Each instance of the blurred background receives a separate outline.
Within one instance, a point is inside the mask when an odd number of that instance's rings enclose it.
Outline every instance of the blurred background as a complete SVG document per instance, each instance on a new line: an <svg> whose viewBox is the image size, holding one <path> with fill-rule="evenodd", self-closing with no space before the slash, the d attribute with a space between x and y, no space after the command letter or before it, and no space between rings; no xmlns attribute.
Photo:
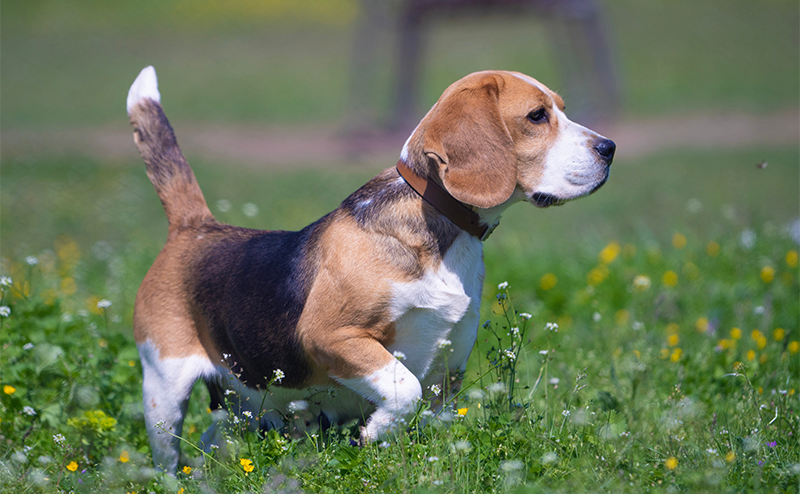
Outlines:
<svg viewBox="0 0 800 494"><path fill-rule="evenodd" d="M71 276L89 293L130 303L138 283L166 237L166 221L132 140L124 102L130 84L145 65L156 66L164 107L217 219L242 226L270 229L297 229L325 214L369 178L394 163L409 132L448 85L471 72L488 69L517 70L533 76L564 96L571 119L590 125L618 143L610 182L594 196L547 211L521 205L514 207L487 245L488 284L515 278L521 285L554 268L536 263L567 263L570 256L594 256L608 241L667 242L677 230L704 240L749 228L789 232L800 214L800 111L800 7L796 0L724 0L655 2L627 0L408 0L255 0L232 2L205 0L141 0L136 2L16 0L3 2L0 23L0 254L4 273L19 271L26 255L62 262L74 258Z"/></svg>

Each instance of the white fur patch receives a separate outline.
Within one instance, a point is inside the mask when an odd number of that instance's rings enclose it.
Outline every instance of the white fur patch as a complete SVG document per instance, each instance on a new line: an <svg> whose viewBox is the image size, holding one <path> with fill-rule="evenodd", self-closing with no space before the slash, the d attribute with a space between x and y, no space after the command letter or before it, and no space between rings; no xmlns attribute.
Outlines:
<svg viewBox="0 0 800 494"><path fill-rule="evenodd" d="M127 97L127 111L129 115L133 108L141 101L145 99L150 99L160 104L160 94L158 90L158 83L155 69L151 66L147 66L142 70L133 83L129 90Z"/></svg>
<svg viewBox="0 0 800 494"><path fill-rule="evenodd" d="M407 357L403 364L422 382L431 368L437 354L441 353L437 343L444 338L453 341L452 358L448 360L448 367L454 369L464 365L474 342L477 328L484 269L482 257L482 242L463 231L451 246L437 270L427 272L422 279L409 283L395 283L390 315L395 322L396 333L395 340L387 349L391 352L402 351Z"/></svg>
<svg viewBox="0 0 800 494"><path fill-rule="evenodd" d="M368 419L363 434L365 440L372 441L382 437L396 428L402 425L405 418L413 413L417 404L422 397L422 390L419 380L398 360L393 359L389 364L369 375L362 378L338 379L339 382L348 388L354 390L360 395L376 405L377 409Z"/></svg>

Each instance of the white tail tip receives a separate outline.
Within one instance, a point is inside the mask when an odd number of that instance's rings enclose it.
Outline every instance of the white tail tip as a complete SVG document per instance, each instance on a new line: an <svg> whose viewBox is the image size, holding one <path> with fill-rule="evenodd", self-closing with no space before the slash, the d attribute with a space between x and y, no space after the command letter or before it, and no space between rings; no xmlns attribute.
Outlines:
<svg viewBox="0 0 800 494"><path fill-rule="evenodd" d="M155 69L151 66L146 66L140 73L131 86L127 98L127 111L129 115L133 108L144 99L150 99L160 104L160 94L158 90L158 83Z"/></svg>

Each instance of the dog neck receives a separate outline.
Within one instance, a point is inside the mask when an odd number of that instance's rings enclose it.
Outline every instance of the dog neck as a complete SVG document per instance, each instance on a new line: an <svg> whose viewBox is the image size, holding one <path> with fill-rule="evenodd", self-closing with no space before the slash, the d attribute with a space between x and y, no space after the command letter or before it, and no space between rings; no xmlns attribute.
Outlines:
<svg viewBox="0 0 800 494"><path fill-rule="evenodd" d="M441 186L428 177L421 177L409 167L401 158L397 163L396 167L400 175L412 189L434 208L458 227L482 241L486 240L491 234L499 223L499 219L489 225L481 221L481 217L472 209L456 199Z"/></svg>

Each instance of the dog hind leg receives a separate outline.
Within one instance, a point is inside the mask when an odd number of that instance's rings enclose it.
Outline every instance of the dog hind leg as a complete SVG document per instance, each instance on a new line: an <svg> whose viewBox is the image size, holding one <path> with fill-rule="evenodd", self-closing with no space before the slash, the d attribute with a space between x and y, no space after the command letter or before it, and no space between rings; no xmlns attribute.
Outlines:
<svg viewBox="0 0 800 494"><path fill-rule="evenodd" d="M175 473L180 455L180 439L184 420L193 385L199 379L214 369L212 363L204 356L196 355L179 358L170 358L160 359L156 350L147 342L138 346L143 369L143 398L145 422L152 450L155 466L172 475Z"/></svg>

